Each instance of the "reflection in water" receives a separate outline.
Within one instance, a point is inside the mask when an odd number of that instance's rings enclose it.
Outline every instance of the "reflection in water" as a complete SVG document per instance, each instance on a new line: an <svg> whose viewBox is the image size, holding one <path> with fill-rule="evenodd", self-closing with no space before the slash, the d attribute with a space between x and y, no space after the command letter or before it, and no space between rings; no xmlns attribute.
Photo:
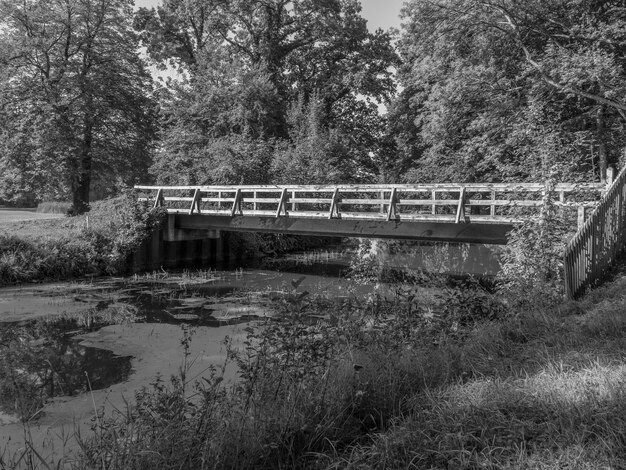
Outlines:
<svg viewBox="0 0 626 470"><path fill-rule="evenodd" d="M0 324L0 411L18 415L26 419L36 414L48 399L60 396L69 396L107 387L126 379L131 371L130 357L119 357L108 351L81 346L69 335L86 330L78 329L77 322L64 320L59 322L37 321L26 324Z"/></svg>

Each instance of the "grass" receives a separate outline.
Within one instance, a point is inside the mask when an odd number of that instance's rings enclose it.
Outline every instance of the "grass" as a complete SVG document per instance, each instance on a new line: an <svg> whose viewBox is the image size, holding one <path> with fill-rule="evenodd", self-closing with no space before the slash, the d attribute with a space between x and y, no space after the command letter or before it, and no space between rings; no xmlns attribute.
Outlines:
<svg viewBox="0 0 626 470"><path fill-rule="evenodd" d="M62 215L49 213L48 214L40 213L28 210L8 210L0 208L0 229L4 230L9 229L11 225L20 222L38 220L57 219L63 216Z"/></svg>
<svg viewBox="0 0 626 470"><path fill-rule="evenodd" d="M82 216L50 220L22 221L0 225L0 285L47 280L66 279L83 276L87 274L111 274L125 271L128 256L151 232L162 221L162 214L147 209L138 205L131 194L109 200L95 203L91 212Z"/></svg>
<svg viewBox="0 0 626 470"><path fill-rule="evenodd" d="M36 211L39 213L67 214L71 207L72 206L72 202L54 201L45 201L38 204Z"/></svg>

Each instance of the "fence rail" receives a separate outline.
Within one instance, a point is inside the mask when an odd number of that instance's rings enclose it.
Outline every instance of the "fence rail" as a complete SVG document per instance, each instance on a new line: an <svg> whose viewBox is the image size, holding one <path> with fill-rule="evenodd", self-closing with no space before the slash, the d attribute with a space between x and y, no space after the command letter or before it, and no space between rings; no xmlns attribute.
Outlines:
<svg viewBox="0 0 626 470"><path fill-rule="evenodd" d="M620 172L606 192L593 212L566 247L564 258L566 293L569 299L574 299L580 297L586 289L598 284L606 275L608 270L626 246L626 166Z"/></svg>
<svg viewBox="0 0 626 470"><path fill-rule="evenodd" d="M157 206L164 206L172 213L203 214L231 216L242 215L273 217L299 217L306 218L422 221L500 223L514 223L538 213L537 209L541 207L545 186L540 183L499 183L495 184L435 184L413 185L283 185L241 186L135 186L142 195L139 200L148 201ZM578 217L579 226L583 221L585 210L596 206L606 188L603 183L559 183L554 190L559 199L554 203Z"/></svg>

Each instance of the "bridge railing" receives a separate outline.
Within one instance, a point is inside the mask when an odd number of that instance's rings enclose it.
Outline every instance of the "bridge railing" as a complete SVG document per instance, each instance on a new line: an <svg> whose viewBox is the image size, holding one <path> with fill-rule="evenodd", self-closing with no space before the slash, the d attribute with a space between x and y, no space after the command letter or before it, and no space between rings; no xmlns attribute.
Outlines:
<svg viewBox="0 0 626 470"><path fill-rule="evenodd" d="M240 186L136 186L141 200L165 207L172 213L238 216L325 218L420 221L500 223L514 223L537 214L545 191L545 186L540 183L499 183L495 184L435 184L413 185L280 185ZM555 186L556 204L581 224L584 218L585 211L596 206L606 188L603 183L562 183Z"/></svg>
<svg viewBox="0 0 626 470"><path fill-rule="evenodd" d="M603 279L619 254L626 248L626 168L623 168L612 184L608 189L593 212L566 247L564 258L564 264L566 291L567 296L572 299L577 298L582 295L587 288L595 285Z"/></svg>

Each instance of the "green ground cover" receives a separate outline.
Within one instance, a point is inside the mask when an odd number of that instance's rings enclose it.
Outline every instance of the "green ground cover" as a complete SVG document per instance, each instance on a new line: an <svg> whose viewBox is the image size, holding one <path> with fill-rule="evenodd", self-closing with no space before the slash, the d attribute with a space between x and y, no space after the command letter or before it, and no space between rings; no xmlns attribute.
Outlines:
<svg viewBox="0 0 626 470"><path fill-rule="evenodd" d="M10 224L18 222L22 222L32 220L37 220L54 219L62 217L62 215L53 213L41 213L29 211L9 210L4 210L0 208L0 230L11 230L11 227L5 227L6 224Z"/></svg>

